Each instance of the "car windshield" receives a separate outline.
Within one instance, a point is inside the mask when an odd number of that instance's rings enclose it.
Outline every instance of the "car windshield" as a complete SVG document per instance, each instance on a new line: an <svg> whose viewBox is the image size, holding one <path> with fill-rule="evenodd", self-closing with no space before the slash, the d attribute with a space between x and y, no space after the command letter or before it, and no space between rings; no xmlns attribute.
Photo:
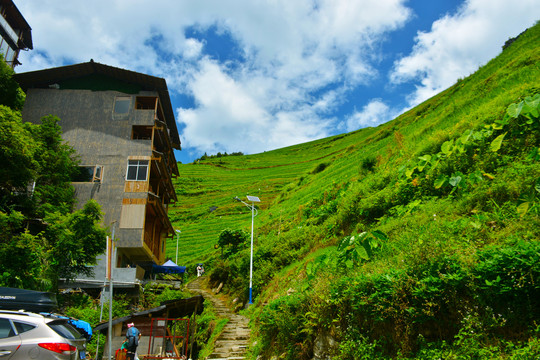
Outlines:
<svg viewBox="0 0 540 360"><path fill-rule="evenodd" d="M47 324L50 328L51 328L58 334L63 337L67 339L78 339L83 337L76 329L66 322L64 321L54 321Z"/></svg>

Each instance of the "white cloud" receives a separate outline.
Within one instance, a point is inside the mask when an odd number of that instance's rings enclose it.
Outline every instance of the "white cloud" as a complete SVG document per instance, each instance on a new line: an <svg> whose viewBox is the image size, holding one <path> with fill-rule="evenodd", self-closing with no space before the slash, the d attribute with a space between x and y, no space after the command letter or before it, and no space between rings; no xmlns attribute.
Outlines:
<svg viewBox="0 0 540 360"><path fill-rule="evenodd" d="M379 125L392 119L396 114L380 99L373 99L359 111L356 111L345 120L345 127L346 131L352 131L366 127Z"/></svg>
<svg viewBox="0 0 540 360"><path fill-rule="evenodd" d="M349 88L368 81L378 74L371 61L374 55L372 45L386 33L402 26L410 16L410 9L404 6L405 0L358 1L354 0L298 0L252 1L236 0L180 1L104 0L60 2L56 0L14 0L32 27L35 50L24 54L19 72L93 60L103 63L166 78L171 94L193 95L195 108L186 108L176 103L184 148L193 147L201 151L262 151L330 135L333 118L330 112L345 101L344 96ZM223 34L228 34L238 47L243 58L224 61L208 57L208 44L203 40L186 35L188 27L204 32L212 28Z"/></svg>
<svg viewBox="0 0 540 360"><path fill-rule="evenodd" d="M419 32L411 54L395 62L393 70L390 75L391 82L400 83L411 81L417 82L416 91L409 96L409 105L414 106L450 86L459 78L468 76L499 53L504 42L509 38L508 34L517 35L540 18L540 8L536 0L521 0L517 1L499 0L468 0L463 3L456 15L448 15L434 22L430 32Z"/></svg>
<svg viewBox="0 0 540 360"><path fill-rule="evenodd" d="M200 56L203 46L201 42L191 38L190 39L186 39L185 46L183 53L183 57L187 59L191 59L196 58Z"/></svg>
<svg viewBox="0 0 540 360"><path fill-rule="evenodd" d="M234 79L216 62L206 58L201 61L201 69L189 84L189 89L197 101L195 109L178 108L178 121L186 126L183 132L185 146L198 148L208 153L241 151L247 153L261 152L269 149L281 147L323 136L328 133L328 123L318 118L309 106L295 110L279 111L272 101L265 103L264 98L276 84L266 78L244 78Z"/></svg>

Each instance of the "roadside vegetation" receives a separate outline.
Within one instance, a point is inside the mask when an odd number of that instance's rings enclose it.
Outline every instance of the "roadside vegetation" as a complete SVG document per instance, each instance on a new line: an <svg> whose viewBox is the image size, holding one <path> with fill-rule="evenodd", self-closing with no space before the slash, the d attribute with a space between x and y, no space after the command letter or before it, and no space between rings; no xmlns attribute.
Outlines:
<svg viewBox="0 0 540 360"><path fill-rule="evenodd" d="M181 176L174 181L179 199L169 213L175 227L181 229L179 260L193 275L196 263L203 261L213 287L222 282L224 291L246 304L248 298L250 251L249 242L219 235L251 232L251 210L232 198L252 195L260 197L255 225L253 292L256 303L245 312L252 318L253 337L252 358L312 359L315 355L339 359L531 359L540 357L540 222L540 104L540 25L536 25L512 41L501 54L469 77L384 125L260 154L203 159L193 164L179 165ZM172 257L176 244L169 243L168 254Z"/></svg>

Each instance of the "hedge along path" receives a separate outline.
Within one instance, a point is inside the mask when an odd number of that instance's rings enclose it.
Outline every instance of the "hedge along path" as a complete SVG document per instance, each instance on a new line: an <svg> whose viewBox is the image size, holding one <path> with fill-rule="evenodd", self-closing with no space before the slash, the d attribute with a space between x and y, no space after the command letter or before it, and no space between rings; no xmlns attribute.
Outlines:
<svg viewBox="0 0 540 360"><path fill-rule="evenodd" d="M212 303L218 316L229 319L223 330L215 342L214 351L205 359L224 360L238 360L245 359L244 355L248 347L250 336L250 330L248 326L249 319L241 315L233 313L220 298L216 296L210 291L202 287L201 284L203 277L199 277L187 285L187 290L201 295Z"/></svg>

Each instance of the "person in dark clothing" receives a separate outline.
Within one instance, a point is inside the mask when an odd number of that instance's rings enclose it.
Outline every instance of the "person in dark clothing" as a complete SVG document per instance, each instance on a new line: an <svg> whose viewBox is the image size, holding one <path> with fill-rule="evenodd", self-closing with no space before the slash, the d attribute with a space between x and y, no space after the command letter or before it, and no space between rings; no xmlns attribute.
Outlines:
<svg viewBox="0 0 540 360"><path fill-rule="evenodd" d="M134 326L134 323L130 323L127 325L128 329L126 333L127 349L126 360L133 360L135 359L135 355L141 335L140 331Z"/></svg>

